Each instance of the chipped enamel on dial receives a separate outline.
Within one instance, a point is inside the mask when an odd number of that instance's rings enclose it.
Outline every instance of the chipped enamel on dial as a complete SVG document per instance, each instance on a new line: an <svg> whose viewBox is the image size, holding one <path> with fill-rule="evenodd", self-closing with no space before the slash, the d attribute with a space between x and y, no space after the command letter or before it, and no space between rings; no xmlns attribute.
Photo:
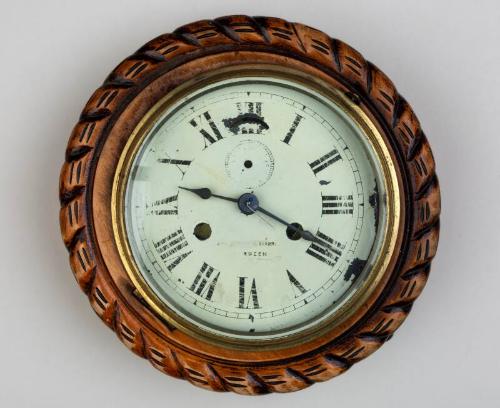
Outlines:
<svg viewBox="0 0 500 408"><path fill-rule="evenodd" d="M331 100L295 82L269 77L248 77L228 79L208 85L189 94L162 113L143 140L132 163L125 190L124 208L126 233L133 259L142 278L166 308L203 331L237 339L272 339L290 335L317 325L337 312L357 291L370 274L371 268L381 249L386 218L385 190L380 162L361 127ZM248 215L242 214L237 203L214 197L206 199L181 188L209 188L213 194L238 199L243 193L253 193L262 208L290 223L296 223L316 236L315 242L300 238L296 232L259 211Z"/></svg>

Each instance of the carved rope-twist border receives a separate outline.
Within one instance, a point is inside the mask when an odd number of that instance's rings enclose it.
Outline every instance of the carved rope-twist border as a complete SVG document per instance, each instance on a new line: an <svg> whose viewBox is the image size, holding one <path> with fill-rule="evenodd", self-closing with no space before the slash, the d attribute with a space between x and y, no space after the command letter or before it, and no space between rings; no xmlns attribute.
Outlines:
<svg viewBox="0 0 500 408"><path fill-rule="evenodd" d="M70 137L60 179L60 220L63 239L69 251L70 264L77 280L95 311L129 349L150 361L153 366L170 375L186 379L194 384L211 390L253 394L299 390L317 381L323 381L343 372L356 362L366 357L388 340L406 317L425 284L437 247L439 228L440 197L434 162L428 142L411 107L398 92L388 77L350 46L310 27L276 18L239 16L230 16L192 23L152 40L118 65L87 103ZM249 367L206 361L166 343L138 321L115 292L106 271L97 265L89 237L86 201L88 178L97 144L105 135L114 113L127 98L151 80L160 66L183 57L196 57L201 51L222 45L227 51L259 46L272 52L293 54L305 61L338 74L355 89L357 94L373 106L389 130L406 170L410 201L407 209L410 222L408 249L400 264L399 274L388 288L383 301L366 322L351 335L311 356L306 356L293 363Z"/></svg>

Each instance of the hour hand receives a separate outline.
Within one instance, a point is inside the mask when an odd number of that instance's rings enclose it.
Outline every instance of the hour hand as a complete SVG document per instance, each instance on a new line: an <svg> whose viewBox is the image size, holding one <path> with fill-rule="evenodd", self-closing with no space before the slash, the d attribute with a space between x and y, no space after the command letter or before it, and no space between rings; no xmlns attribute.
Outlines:
<svg viewBox="0 0 500 408"><path fill-rule="evenodd" d="M230 197L227 197L216 194L213 194L209 188L188 188L180 186L178 187L181 189L186 190L191 192L197 195L201 198L204 199L208 199L212 197L214 197L225 200L233 202L238 202L238 200Z"/></svg>
<svg viewBox="0 0 500 408"><path fill-rule="evenodd" d="M178 187L181 189L186 190L192 192L200 197L200 198L205 199L212 197L212 193L210 189L206 188L188 188L180 186Z"/></svg>

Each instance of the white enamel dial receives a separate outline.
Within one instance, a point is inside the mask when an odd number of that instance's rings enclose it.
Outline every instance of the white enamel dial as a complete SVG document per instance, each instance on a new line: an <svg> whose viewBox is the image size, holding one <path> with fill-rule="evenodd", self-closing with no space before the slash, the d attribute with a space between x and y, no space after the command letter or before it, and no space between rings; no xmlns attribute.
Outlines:
<svg viewBox="0 0 500 408"><path fill-rule="evenodd" d="M290 335L315 325L328 318L350 299L370 273L372 264L380 251L386 219L385 193L381 165L363 130L333 101L295 82L269 77L246 77L228 79L205 86L184 97L162 113L144 139L133 160L125 192L125 224L127 237L135 263L145 282L169 310L203 330L216 334L235 338L268 339ZM235 202L245 193L247 198Z"/></svg>

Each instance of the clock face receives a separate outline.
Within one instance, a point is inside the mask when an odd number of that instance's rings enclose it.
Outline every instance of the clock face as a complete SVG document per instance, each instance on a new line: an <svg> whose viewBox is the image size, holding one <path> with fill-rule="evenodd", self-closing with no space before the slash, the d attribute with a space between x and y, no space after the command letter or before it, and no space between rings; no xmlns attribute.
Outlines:
<svg viewBox="0 0 500 408"><path fill-rule="evenodd" d="M124 222L127 239L138 274L168 311L202 331L238 339L272 339L299 333L329 319L341 310L366 282L381 251L387 217L384 177L380 161L365 132L336 102L299 83L271 77L242 77L222 80L197 89L163 111L143 139L132 160L124 194Z"/></svg>

